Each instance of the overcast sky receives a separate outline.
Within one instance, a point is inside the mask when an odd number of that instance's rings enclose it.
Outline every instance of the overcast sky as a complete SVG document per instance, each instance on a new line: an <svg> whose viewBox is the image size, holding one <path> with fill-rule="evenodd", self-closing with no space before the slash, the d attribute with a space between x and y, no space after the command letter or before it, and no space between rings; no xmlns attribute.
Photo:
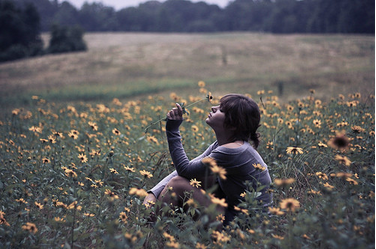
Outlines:
<svg viewBox="0 0 376 249"><path fill-rule="evenodd" d="M140 3L144 3L148 0L66 0L69 2L73 5L78 8L81 8L84 2L92 3L93 2L100 2L104 4L106 6L113 7L117 10L128 7L137 7ZM198 2L202 1L207 3L210 4L215 4L222 8L223 8L228 4L230 0L189 0L192 2ZM166 0L159 0L160 2L164 2ZM63 1L58 1L61 2Z"/></svg>

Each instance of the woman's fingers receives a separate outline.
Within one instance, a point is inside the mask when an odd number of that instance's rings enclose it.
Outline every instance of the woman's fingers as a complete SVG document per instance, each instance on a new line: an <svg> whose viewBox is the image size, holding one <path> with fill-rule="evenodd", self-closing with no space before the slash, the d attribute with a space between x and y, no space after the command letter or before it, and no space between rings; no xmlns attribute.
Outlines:
<svg viewBox="0 0 376 249"><path fill-rule="evenodd" d="M182 115L183 117L183 110L181 106L177 103L176 104L177 107L176 107L169 111L167 115L167 118L173 120L181 120L183 119Z"/></svg>
<svg viewBox="0 0 376 249"><path fill-rule="evenodd" d="M145 198L143 202L144 205L149 206L152 204L150 203L155 203L156 201L156 197L153 195L155 194L149 193Z"/></svg>

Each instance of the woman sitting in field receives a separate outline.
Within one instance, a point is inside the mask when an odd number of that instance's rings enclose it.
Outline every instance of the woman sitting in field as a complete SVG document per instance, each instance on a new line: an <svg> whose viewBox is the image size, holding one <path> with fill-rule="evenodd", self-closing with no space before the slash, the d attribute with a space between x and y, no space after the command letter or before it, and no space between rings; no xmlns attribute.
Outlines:
<svg viewBox="0 0 376 249"><path fill-rule="evenodd" d="M271 181L267 166L256 150L259 143L259 135L256 131L260 125L260 112L257 104L251 99L245 96L237 94L228 94L220 99L220 105L212 107L205 122L214 130L217 140L207 148L204 153L192 160L187 157L182 144L179 127L183 121L183 111L180 105L168 112L167 117L166 130L170 153L176 170L165 178L149 191L149 195L144 199L144 204L159 200L167 204L183 207L186 192L192 193L192 198L203 207L208 206L212 203L201 190L190 184L190 179L196 179L202 181L206 181L206 185L219 184L214 194L218 198L225 198L227 208L219 208L219 212L225 215L224 225L228 224L233 219L237 212L235 208L244 198L240 196L247 188L246 182L250 182L254 189L262 193L256 198L265 206L272 202L272 195L267 191ZM210 177L205 178L207 171L206 162L214 159L217 165L227 170L224 178L217 176L211 182ZM264 186L260 191L259 186ZM249 142L253 142L253 147Z"/></svg>

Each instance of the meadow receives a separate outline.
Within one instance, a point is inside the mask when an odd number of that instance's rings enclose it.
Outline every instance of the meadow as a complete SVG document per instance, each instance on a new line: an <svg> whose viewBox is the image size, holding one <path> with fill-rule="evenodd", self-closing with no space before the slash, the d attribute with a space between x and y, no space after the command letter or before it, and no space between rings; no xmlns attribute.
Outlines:
<svg viewBox="0 0 376 249"><path fill-rule="evenodd" d="M276 35L257 33L180 34L136 33L87 33L84 38L89 48L88 52L55 55L51 55L8 63L0 64L0 113L10 113L9 107L17 107L30 104L30 96L37 95L49 100L62 102L79 100L90 101L110 101L114 98L128 98L157 93L166 97L170 91L184 90L187 95L195 93L196 82L203 80L217 95L233 92L255 93L259 90L273 90L281 102L285 103L305 96L307 89L316 89L316 96L326 101L340 93L346 94L358 92L365 95L375 91L375 63L374 36L348 35ZM49 35L43 34L42 39L48 44Z"/></svg>
<svg viewBox="0 0 376 249"><path fill-rule="evenodd" d="M357 36L321 36L303 35L281 36L240 33L208 35L167 35L149 34L129 35L104 34L113 37L104 42L99 34L90 34L89 52L51 56L9 63L0 65L2 116L0 120L0 193L0 248L375 248L375 152L374 38ZM221 230L216 229L221 222L221 216L213 223L209 218L216 205L225 205L222 201L213 199L214 205L202 210L188 195L186 202L188 212L165 207L153 223L149 219L158 203L148 207L142 204L146 191L174 170L167 148L163 119L168 111L176 102L184 103L189 112L181 128L183 141L188 157L194 158L215 140L214 134L204 121L211 106L217 104L222 95L229 91L247 94L257 101L262 112L261 143L258 150L268 165L273 182L274 204L266 212L262 212L254 199L257 193L251 189L244 192L245 201L239 205L239 216L228 226ZM198 222L191 217L196 214L200 215ZM207 95L214 97L209 102ZM208 198L213 198L208 190Z"/></svg>

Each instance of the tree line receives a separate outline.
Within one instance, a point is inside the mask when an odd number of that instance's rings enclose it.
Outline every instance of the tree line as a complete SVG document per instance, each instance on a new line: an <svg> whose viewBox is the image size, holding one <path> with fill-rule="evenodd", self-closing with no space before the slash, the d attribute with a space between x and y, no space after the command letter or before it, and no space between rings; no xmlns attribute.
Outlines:
<svg viewBox="0 0 376 249"><path fill-rule="evenodd" d="M242 31L280 33L352 33L375 34L375 0L233 0L224 8L202 2L193 3L187 0L148 1L136 7L124 8L118 11L101 3L84 3L81 8L77 9L67 1L60 3L56 0L0 0L0 62L41 55L48 53L58 53L87 50L83 37L84 31L93 32L113 31L138 32L209 32ZM40 35L41 31L51 31L49 46L45 50Z"/></svg>
<svg viewBox="0 0 376 249"><path fill-rule="evenodd" d="M136 7L128 7L117 11L113 8L99 3L84 3L79 10L67 1L59 2L55 0L13 0L20 2L32 2L36 7L41 17L41 31L48 31L53 23L65 26L79 25L87 32L112 31L141 32L208 32L245 31L279 33L354 33L375 34L375 0L233 0L224 8L202 2L195 3L185 0L148 1Z"/></svg>
<svg viewBox="0 0 376 249"><path fill-rule="evenodd" d="M77 26L62 26L55 23L50 27L51 35L49 46L45 49L40 35L41 31L40 26L40 16L34 4L30 3L18 4L10 0L0 0L0 62L9 61L29 57L38 56L50 53L61 53L75 51L81 51L87 49L85 42L83 40L83 31L81 27Z"/></svg>

